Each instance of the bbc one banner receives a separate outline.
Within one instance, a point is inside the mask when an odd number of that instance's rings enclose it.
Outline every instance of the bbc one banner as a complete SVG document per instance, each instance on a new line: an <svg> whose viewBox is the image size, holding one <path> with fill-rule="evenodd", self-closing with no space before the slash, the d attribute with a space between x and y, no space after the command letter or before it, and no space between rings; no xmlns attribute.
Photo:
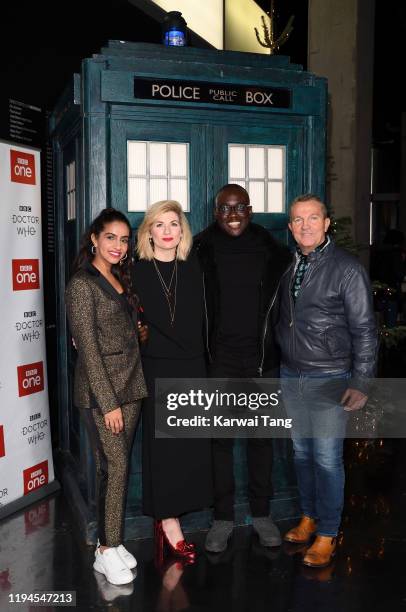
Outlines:
<svg viewBox="0 0 406 612"><path fill-rule="evenodd" d="M0 511L5 506L45 486L54 480L46 373L45 327L44 320L42 262L40 170L40 151L0 141Z"/></svg>

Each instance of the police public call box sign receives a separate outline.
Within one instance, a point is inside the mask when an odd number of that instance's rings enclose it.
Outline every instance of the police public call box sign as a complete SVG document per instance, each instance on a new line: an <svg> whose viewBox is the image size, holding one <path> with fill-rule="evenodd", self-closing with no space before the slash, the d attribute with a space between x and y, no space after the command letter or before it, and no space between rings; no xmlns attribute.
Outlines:
<svg viewBox="0 0 406 612"><path fill-rule="evenodd" d="M199 81L174 80L142 78L134 77L134 96L138 99L158 100L162 101L204 103L258 107L281 108L291 108L291 91L287 89L252 85L247 86L227 83L212 83Z"/></svg>

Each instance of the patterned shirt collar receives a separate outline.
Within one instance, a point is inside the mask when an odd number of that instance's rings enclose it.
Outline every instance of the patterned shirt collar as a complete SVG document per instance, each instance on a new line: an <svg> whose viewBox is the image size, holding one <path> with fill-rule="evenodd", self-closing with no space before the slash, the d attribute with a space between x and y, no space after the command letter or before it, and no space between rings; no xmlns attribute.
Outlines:
<svg viewBox="0 0 406 612"><path fill-rule="evenodd" d="M292 283L291 288L291 292L293 300L295 303L299 293L306 271L310 264L309 256L317 252L321 252L330 242L330 238L327 236L323 242L313 251L306 255L302 253L301 249L297 245L296 250L296 264Z"/></svg>
<svg viewBox="0 0 406 612"><path fill-rule="evenodd" d="M303 258L306 260L308 256L314 253L320 252L326 248L327 246L331 241L330 237L328 235L324 238L326 239L312 251L306 255L307 254L303 254L299 246L297 244L296 247L296 254L297 258Z"/></svg>

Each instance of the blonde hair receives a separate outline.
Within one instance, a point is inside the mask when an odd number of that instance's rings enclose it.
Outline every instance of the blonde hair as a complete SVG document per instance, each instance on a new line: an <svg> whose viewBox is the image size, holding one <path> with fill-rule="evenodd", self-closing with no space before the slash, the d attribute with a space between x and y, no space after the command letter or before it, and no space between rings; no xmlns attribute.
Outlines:
<svg viewBox="0 0 406 612"><path fill-rule="evenodd" d="M153 247L150 242L150 231L153 224L162 213L172 212L176 213L179 219L181 228L181 238L176 251L176 258L183 261L187 259L189 253L192 245L192 235L188 222L180 204L176 201L172 200L164 200L155 203L148 208L146 212L143 220L137 232L137 253L140 259L152 260L154 257L154 252Z"/></svg>

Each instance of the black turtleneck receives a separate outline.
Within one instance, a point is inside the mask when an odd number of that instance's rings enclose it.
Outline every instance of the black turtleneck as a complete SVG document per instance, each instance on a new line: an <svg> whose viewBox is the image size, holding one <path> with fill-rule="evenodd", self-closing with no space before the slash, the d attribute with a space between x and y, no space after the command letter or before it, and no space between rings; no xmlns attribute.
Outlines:
<svg viewBox="0 0 406 612"><path fill-rule="evenodd" d="M250 226L238 237L230 236L218 227L213 234L213 244L220 288L220 318L218 327L219 331L217 339L218 344L241 353L257 353L259 334L259 316L261 285L261 281L263 274L266 250L262 236L253 232Z"/></svg>

